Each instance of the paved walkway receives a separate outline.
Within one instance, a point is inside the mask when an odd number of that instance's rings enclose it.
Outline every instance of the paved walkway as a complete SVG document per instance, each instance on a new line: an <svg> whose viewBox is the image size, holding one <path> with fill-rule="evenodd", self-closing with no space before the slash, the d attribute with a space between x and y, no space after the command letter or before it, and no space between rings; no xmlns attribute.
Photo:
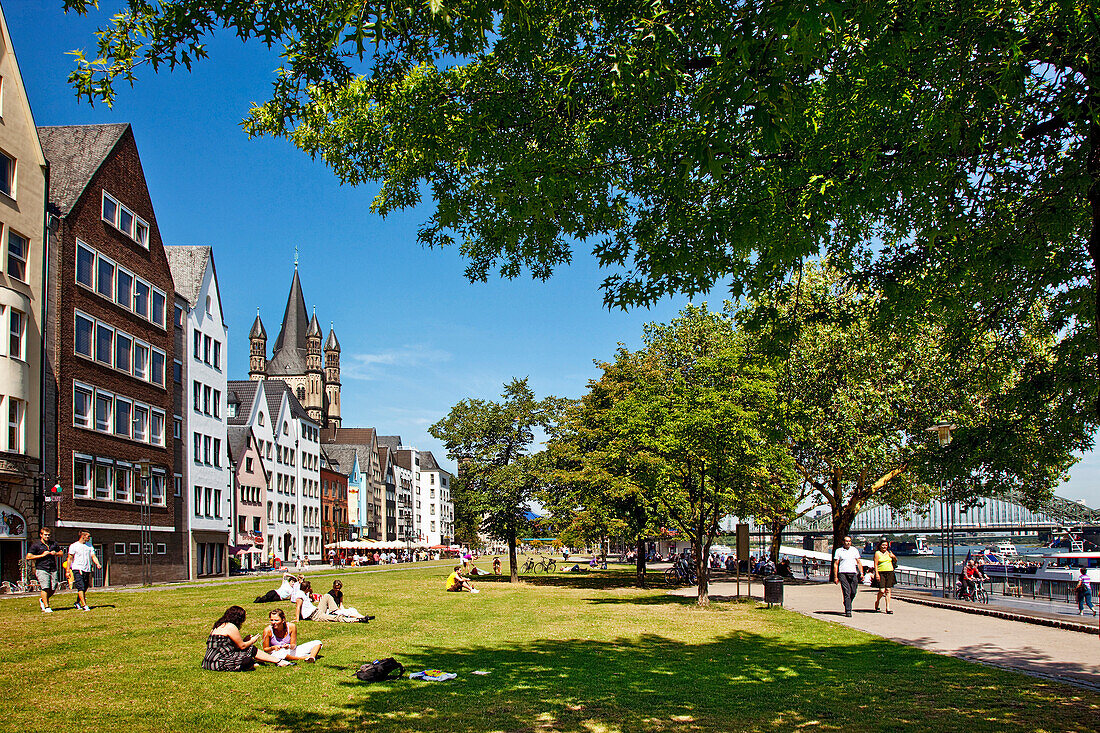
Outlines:
<svg viewBox="0 0 1100 733"><path fill-rule="evenodd" d="M1075 631L1053 628L1012 620L972 614L952 609L920 605L899 600L892 604L893 615L873 612L875 593L872 589L861 589L855 600L853 618L844 617L840 588L832 584L787 585L784 589L784 604L788 609L825 621L841 624L899 642L935 652L1100 690L1100 638ZM713 583L710 588L712 596L733 596L736 592L734 583ZM694 595L696 589L688 588L673 592L683 595ZM753 583L754 596L761 593L762 585Z"/></svg>

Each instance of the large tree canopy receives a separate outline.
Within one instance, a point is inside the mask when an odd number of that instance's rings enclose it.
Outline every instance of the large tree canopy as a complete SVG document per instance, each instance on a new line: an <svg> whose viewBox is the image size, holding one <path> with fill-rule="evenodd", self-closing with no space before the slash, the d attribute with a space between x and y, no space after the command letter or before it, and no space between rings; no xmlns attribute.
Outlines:
<svg viewBox="0 0 1100 733"><path fill-rule="evenodd" d="M629 308L674 292L694 294L729 281L735 293L770 288L804 258L828 256L833 265L876 279L890 305L946 308L963 329L980 320L1013 323L1040 297L1052 298L1064 331L1072 336L1094 324L1094 269L1100 250L1100 17L1090 0L867 0L859 2L600 0L388 0L291 0L257 3L226 0L128 0L128 7L102 29L94 61L81 56L72 79L81 97L111 101L116 80L132 81L140 66L187 66L206 55L204 39L220 27L284 50L269 100L250 109L243 123L249 134L281 136L328 163L344 182L382 181L374 206L382 214L419 203L426 183L436 206L419 235L430 246L458 243L468 261L467 277L549 275L582 241L610 271L603 285L606 303ZM95 0L63 0L66 8L86 13ZM935 293L932 302L897 293Z"/></svg>

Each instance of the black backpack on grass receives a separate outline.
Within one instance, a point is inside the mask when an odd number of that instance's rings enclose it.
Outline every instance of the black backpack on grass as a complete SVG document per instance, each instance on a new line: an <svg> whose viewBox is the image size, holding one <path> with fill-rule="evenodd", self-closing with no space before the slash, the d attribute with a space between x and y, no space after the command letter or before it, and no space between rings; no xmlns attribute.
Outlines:
<svg viewBox="0 0 1100 733"><path fill-rule="evenodd" d="M354 675L361 681L366 682L375 682L401 678L404 674L404 667L393 658L386 658L362 665Z"/></svg>

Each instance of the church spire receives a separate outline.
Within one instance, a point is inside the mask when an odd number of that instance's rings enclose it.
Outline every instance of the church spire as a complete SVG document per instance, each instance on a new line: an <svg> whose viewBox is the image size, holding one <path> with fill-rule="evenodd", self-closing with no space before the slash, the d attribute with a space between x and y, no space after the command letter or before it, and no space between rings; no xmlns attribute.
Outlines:
<svg viewBox="0 0 1100 733"><path fill-rule="evenodd" d="M298 271L295 269L280 331L274 345L274 349L268 369L270 376L304 374L306 370L306 362L308 317Z"/></svg>

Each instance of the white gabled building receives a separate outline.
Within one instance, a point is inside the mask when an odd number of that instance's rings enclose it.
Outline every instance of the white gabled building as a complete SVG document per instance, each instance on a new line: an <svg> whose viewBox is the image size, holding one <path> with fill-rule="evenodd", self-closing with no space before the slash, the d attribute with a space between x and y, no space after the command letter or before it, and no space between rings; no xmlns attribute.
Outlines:
<svg viewBox="0 0 1100 733"><path fill-rule="evenodd" d="M175 319L183 340L175 363L180 383L179 418L183 419L180 440L183 460L178 468L187 529L189 578L227 574L232 510L231 474L229 470L226 414L228 330L224 320L212 249L208 246L165 246L165 252L176 289Z"/></svg>
<svg viewBox="0 0 1100 733"><path fill-rule="evenodd" d="M233 409L229 424L251 426L259 442L269 477L266 495L266 527L264 547L269 560L277 559L286 564L294 564L300 558L305 562L320 562L323 556L321 539L320 426L312 420L286 383L278 379L231 381L229 387Z"/></svg>

